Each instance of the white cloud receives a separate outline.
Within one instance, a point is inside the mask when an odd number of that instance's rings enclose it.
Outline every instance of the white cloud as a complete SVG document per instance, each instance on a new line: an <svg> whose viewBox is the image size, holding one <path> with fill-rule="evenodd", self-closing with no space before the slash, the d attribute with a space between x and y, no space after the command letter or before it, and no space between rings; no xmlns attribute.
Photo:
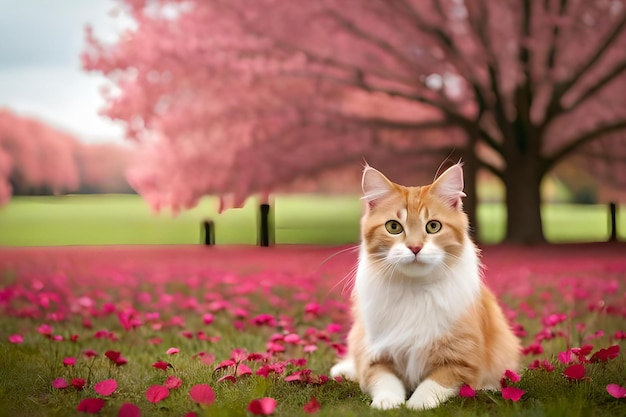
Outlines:
<svg viewBox="0 0 626 417"><path fill-rule="evenodd" d="M84 28L87 23L93 25L97 36L111 41L128 22L121 19L112 19L109 12L115 8L117 3L110 0L0 0L0 80L0 107L6 107L21 114L38 118L72 134L85 141L122 141L122 127L97 113L105 105L98 89L106 82L104 77L98 74L87 74L81 69L79 56L84 46Z"/></svg>

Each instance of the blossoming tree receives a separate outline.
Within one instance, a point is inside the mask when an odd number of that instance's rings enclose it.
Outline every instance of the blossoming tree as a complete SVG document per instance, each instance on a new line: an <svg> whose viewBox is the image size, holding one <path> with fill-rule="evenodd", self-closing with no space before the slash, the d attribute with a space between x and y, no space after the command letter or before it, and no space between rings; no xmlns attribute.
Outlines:
<svg viewBox="0 0 626 417"><path fill-rule="evenodd" d="M120 0L121 5L135 23L114 45L101 42L88 29L84 68L105 73L115 86L108 94L107 115L125 122L129 136L145 143L144 160L130 175L134 185L153 205L192 206L204 193L234 193L240 197L361 161L365 157L385 171L409 172L441 155L442 148L464 150L470 180L478 168L486 168L502 180L506 187L507 240L521 242L543 241L539 187L546 174L560 161L575 153L623 142L626 129L626 5L624 0L530 0L510 1L488 0Z"/></svg>

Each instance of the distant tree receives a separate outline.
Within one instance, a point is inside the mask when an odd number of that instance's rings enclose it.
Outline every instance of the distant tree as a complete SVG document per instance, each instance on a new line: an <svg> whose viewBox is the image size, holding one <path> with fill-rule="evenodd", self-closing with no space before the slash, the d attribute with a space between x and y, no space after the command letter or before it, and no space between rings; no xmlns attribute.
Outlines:
<svg viewBox="0 0 626 417"><path fill-rule="evenodd" d="M81 146L77 154L77 161L81 183L79 191L82 193L128 193L133 191L127 181L125 176L127 167L128 167L133 156L133 151L127 147L123 147L112 143L97 143Z"/></svg>
<svg viewBox="0 0 626 417"><path fill-rule="evenodd" d="M0 109L0 156L0 164L2 164L0 181L4 185L0 186L3 191L2 202L7 202L12 192L20 194L41 193L49 194L78 189L79 183L79 177L75 159L75 153L79 144L75 138L69 135L52 128L36 120L19 116L6 110Z"/></svg>
<svg viewBox="0 0 626 417"><path fill-rule="evenodd" d="M0 109L0 206L6 204L10 199L12 194L28 195L35 194L59 194L69 192L127 192L131 190L125 178L125 169L132 156L132 150L112 144L84 144L74 137L35 119L20 116L6 109Z"/></svg>
<svg viewBox="0 0 626 417"><path fill-rule="evenodd" d="M106 45L87 31L87 48L83 57L85 69L104 72L116 84L108 96L107 115L125 122L129 136L145 143L146 162L130 176L138 190L155 205L192 206L203 194L232 192L241 197L362 160L364 156L383 169L410 170L429 165L452 147L464 152L469 182L479 168L487 168L506 185L507 241L543 242L539 185L556 163L575 153L585 153L590 146L613 140L624 141L626 126L626 0L154 0L123 0L119 1L136 24L114 44ZM446 133L433 133L446 126Z"/></svg>

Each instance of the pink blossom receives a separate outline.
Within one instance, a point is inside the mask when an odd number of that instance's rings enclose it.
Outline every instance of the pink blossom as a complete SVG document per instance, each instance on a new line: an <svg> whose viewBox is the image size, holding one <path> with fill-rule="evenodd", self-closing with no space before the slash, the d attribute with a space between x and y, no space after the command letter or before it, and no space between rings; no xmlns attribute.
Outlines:
<svg viewBox="0 0 626 417"><path fill-rule="evenodd" d="M521 398L525 393L525 391L516 387L504 387L501 392L504 399L507 399L516 402L520 400Z"/></svg>
<svg viewBox="0 0 626 417"><path fill-rule="evenodd" d="M11 334L8 339L10 343L17 344L19 344L23 343L23 336L19 334Z"/></svg>
<svg viewBox="0 0 626 417"><path fill-rule="evenodd" d="M63 359L63 365L66 366L71 367L69 366L74 366L76 362L76 358L74 357L67 357Z"/></svg>
<svg viewBox="0 0 626 417"><path fill-rule="evenodd" d="M139 407L134 404L130 403L123 403L118 412L117 417L139 417L141 416L141 412Z"/></svg>
<svg viewBox="0 0 626 417"><path fill-rule="evenodd" d="M202 405L208 405L212 404L215 400L215 393L211 387L207 384L199 384L192 387L189 393L190 396L193 401Z"/></svg>
<svg viewBox="0 0 626 417"><path fill-rule="evenodd" d="M180 350L179 348L171 347L166 352L166 354L171 355L177 354L181 351Z"/></svg>
<svg viewBox="0 0 626 417"><path fill-rule="evenodd" d="M171 390L171 389L175 389L179 388L182 384L182 380L174 375L170 375L166 380L164 383L164 386Z"/></svg>
<svg viewBox="0 0 626 417"><path fill-rule="evenodd" d="M306 413L311 414L316 413L321 407L321 406L318 400L313 396L311 396L310 400L305 405L304 403L303 409Z"/></svg>
<svg viewBox="0 0 626 417"><path fill-rule="evenodd" d="M154 363L153 362L152 367L165 371L170 367L173 368L173 367L170 363L162 361L158 361Z"/></svg>
<svg viewBox="0 0 626 417"><path fill-rule="evenodd" d="M623 387L616 384L610 384L606 386L606 388L607 392L612 396L616 398L626 398L626 387Z"/></svg>
<svg viewBox="0 0 626 417"><path fill-rule="evenodd" d="M98 398L86 398L81 401L78 405L76 409L80 412L93 413L98 413L104 406L106 402L104 399Z"/></svg>
<svg viewBox="0 0 626 417"><path fill-rule="evenodd" d="M103 396L110 396L117 388L117 381L113 379L108 379L102 381L95 384L94 389L97 393Z"/></svg>
<svg viewBox="0 0 626 417"><path fill-rule="evenodd" d="M585 369L584 365L580 364L573 364L568 367L564 370L563 375L572 380L579 380L584 378L585 374Z"/></svg>
<svg viewBox="0 0 626 417"><path fill-rule="evenodd" d="M71 385L76 389L80 391L81 389L82 391L86 383L85 379L81 378L75 378L71 380Z"/></svg>
<svg viewBox="0 0 626 417"><path fill-rule="evenodd" d="M602 348L593 354L590 360L592 362L606 362L610 360L614 359L618 357L620 352L620 345L613 345L606 349Z"/></svg>
<svg viewBox="0 0 626 417"><path fill-rule="evenodd" d="M255 415L272 415L277 405L277 403L275 399L267 397L263 398L255 399L249 403L248 407L248 411Z"/></svg>
<svg viewBox="0 0 626 417"><path fill-rule="evenodd" d="M152 385L146 390L145 396L147 400L153 403L157 403L165 399L169 396L169 389L163 386L159 385Z"/></svg>
<svg viewBox="0 0 626 417"><path fill-rule="evenodd" d="M459 389L459 396L468 398L472 398L475 397L476 393L474 389L471 389L473 388L466 384Z"/></svg>
<svg viewBox="0 0 626 417"><path fill-rule="evenodd" d="M512 382L519 382L521 379L520 375L515 372L511 370L507 369L505 372L504 377L508 379Z"/></svg>
<svg viewBox="0 0 626 417"><path fill-rule="evenodd" d="M56 379L52 381L52 387L56 389L63 389L68 387L69 385L65 379L63 378L56 378Z"/></svg>

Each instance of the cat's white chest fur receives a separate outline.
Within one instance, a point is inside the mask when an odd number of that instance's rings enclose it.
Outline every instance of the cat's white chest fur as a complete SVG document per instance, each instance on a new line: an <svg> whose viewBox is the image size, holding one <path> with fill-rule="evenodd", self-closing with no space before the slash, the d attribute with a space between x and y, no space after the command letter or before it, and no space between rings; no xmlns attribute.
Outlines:
<svg viewBox="0 0 626 417"><path fill-rule="evenodd" d="M355 286L366 331L366 340L369 353L373 359L380 357L392 358L397 370L413 390L423 379L428 371L425 367L428 350L436 340L447 333L454 324L477 298L480 291L480 279L477 256L473 244L467 243L461 256L453 264L437 267L426 277L419 278L406 276L391 268L382 268L372 265L365 252L361 253Z"/></svg>

